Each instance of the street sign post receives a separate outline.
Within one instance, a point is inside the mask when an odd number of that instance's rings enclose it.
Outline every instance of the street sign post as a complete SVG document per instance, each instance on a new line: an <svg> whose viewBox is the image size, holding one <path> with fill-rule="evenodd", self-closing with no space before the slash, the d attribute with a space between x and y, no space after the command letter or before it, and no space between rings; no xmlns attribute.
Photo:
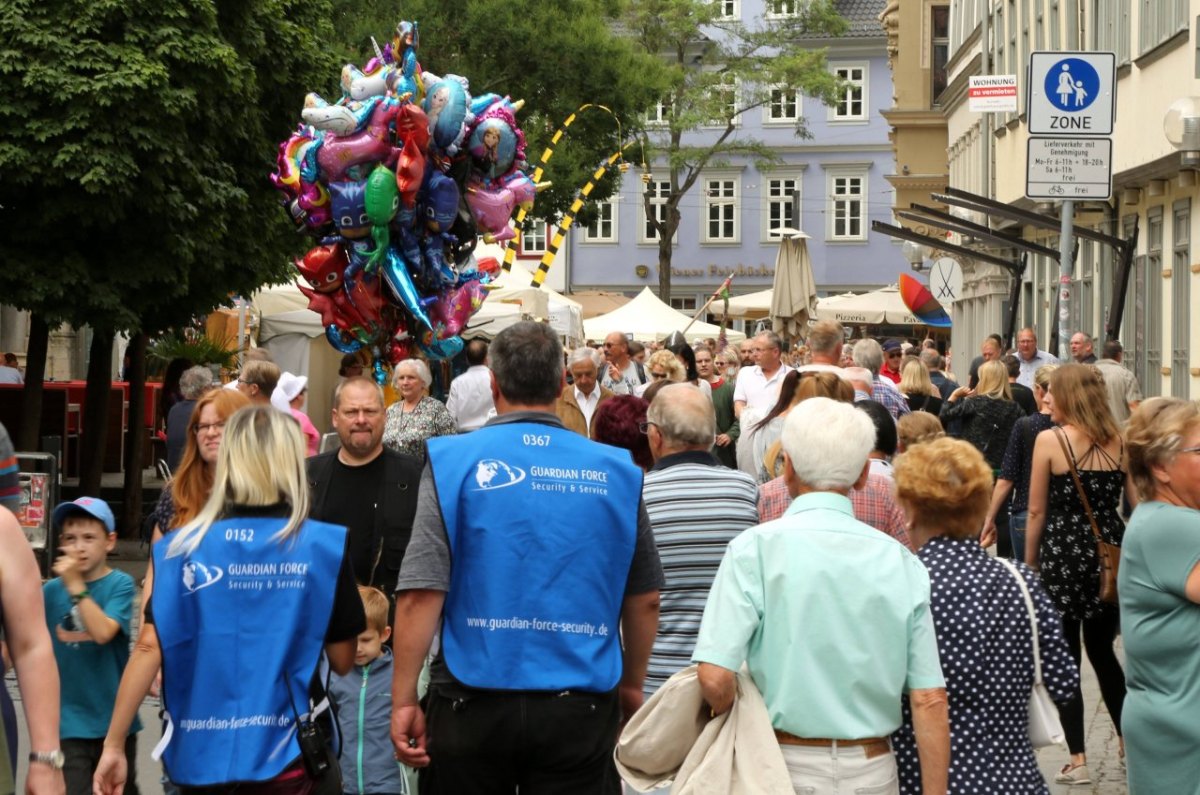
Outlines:
<svg viewBox="0 0 1200 795"><path fill-rule="evenodd" d="M1107 138L1088 139L1072 138L1036 138L1030 137L1027 146L1027 175L1025 195L1031 199L1107 200L1111 193L1112 156L1112 140Z"/></svg>
<svg viewBox="0 0 1200 795"><path fill-rule="evenodd" d="M1116 56L1111 52L1054 52L1040 51L1031 53L1028 82L1027 124L1030 135L1075 136L1106 136L1112 134L1115 109Z"/></svg>

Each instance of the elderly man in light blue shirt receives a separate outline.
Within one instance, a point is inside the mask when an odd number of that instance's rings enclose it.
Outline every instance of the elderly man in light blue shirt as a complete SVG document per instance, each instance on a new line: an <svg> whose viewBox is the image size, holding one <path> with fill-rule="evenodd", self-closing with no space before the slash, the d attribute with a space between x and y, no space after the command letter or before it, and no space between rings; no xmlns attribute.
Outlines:
<svg viewBox="0 0 1200 795"><path fill-rule="evenodd" d="M1034 384L1034 375L1037 369L1044 365L1061 363L1059 359L1048 352L1038 349L1036 332L1030 326L1020 330L1017 335L1017 357L1020 368L1020 372L1016 382L1032 389Z"/></svg>
<svg viewBox="0 0 1200 795"><path fill-rule="evenodd" d="M895 761L888 738L901 724L901 698L906 693L912 703L925 795L944 795L947 791L949 733L946 695L929 603L931 583L923 564L900 543L854 518L848 491L866 482L875 434L870 418L850 405L813 397L790 411L783 429L784 475L794 501L782 518L747 530L730 542L708 597L694 654L705 699L717 715L729 709L736 694L735 673L744 662L763 696L797 791L820 795L860 791L898 793Z"/></svg>

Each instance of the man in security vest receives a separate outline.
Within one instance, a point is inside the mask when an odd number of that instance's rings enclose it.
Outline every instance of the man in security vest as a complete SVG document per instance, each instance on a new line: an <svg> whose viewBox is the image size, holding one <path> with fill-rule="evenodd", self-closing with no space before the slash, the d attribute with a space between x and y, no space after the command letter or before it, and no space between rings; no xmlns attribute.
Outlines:
<svg viewBox="0 0 1200 795"><path fill-rule="evenodd" d="M399 761L422 769L422 793L508 793L534 791L613 794L620 789L611 757L619 724L640 706L648 657L656 632L662 571L641 493L642 475L623 450L598 444L564 428L553 410L565 383L561 344L550 326L526 321L503 330L490 346L491 388L498 416L471 434L430 439L412 537L397 586L392 735ZM424 708L417 701L417 680L436 631L441 628L441 648L431 668L430 690Z"/></svg>

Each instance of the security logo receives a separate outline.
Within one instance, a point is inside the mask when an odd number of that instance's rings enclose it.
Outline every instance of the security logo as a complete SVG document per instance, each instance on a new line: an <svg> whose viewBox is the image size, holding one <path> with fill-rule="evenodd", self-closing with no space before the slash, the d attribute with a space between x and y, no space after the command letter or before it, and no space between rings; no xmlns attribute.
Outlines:
<svg viewBox="0 0 1200 795"><path fill-rule="evenodd" d="M183 584L188 593L193 593L215 584L223 578L224 572L219 566L206 566L198 561L190 560L183 565L182 574Z"/></svg>
<svg viewBox="0 0 1200 795"><path fill-rule="evenodd" d="M526 477L526 472L520 468L511 466L504 462L496 459L483 459L477 465L475 477L478 488L475 490L493 490L515 485L523 481Z"/></svg>

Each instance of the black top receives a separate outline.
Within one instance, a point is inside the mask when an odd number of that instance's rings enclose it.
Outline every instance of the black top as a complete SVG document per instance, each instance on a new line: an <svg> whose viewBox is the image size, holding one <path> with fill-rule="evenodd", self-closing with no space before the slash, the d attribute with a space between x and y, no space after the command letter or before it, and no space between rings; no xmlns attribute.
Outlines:
<svg viewBox="0 0 1200 795"><path fill-rule="evenodd" d="M939 416L949 435L966 440L975 446L984 456L993 470L999 470L1013 426L1024 414L1019 406L1013 401L979 395L975 395L944 404Z"/></svg>
<svg viewBox="0 0 1200 795"><path fill-rule="evenodd" d="M1002 463L1000 477L1013 483L1014 489L1011 500L1010 510L1014 513L1026 511L1028 507L1028 499L1034 442L1039 433L1054 426L1050 416L1039 412L1019 419L1013 427Z"/></svg>
<svg viewBox="0 0 1200 795"><path fill-rule="evenodd" d="M335 457L330 473L328 496L318 516L314 510L313 517L326 521L334 521L349 528L348 554L355 577L359 582L370 582L372 569L379 554L378 543L374 538L375 513L378 506L375 498L384 475L384 457L380 455L370 462L360 466L348 466Z"/></svg>
<svg viewBox="0 0 1200 795"><path fill-rule="evenodd" d="M172 406L166 418L166 461L171 472L175 471L179 465L186 446L187 437L190 431L189 424L192 412L197 401L185 399Z"/></svg>
<svg viewBox="0 0 1200 795"><path fill-rule="evenodd" d="M1027 417L1040 412L1039 408L1032 390L1022 384L1014 382L1009 385L1013 396L1013 400L1021 406Z"/></svg>
<svg viewBox="0 0 1200 795"><path fill-rule="evenodd" d="M905 399L911 411L924 411L938 417L944 400L939 395L925 395L916 394L912 395L905 395Z"/></svg>

